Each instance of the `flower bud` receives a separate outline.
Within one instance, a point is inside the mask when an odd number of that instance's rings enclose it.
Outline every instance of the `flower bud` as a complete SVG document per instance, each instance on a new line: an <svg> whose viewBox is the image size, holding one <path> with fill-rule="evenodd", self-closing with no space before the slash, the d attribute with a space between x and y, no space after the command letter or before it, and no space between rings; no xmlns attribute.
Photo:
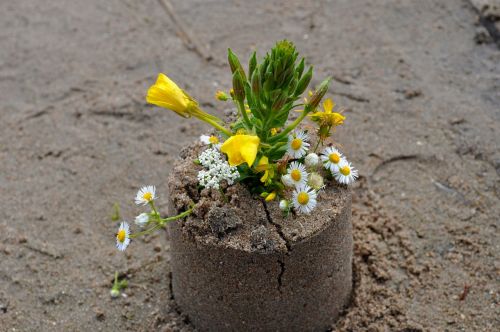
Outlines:
<svg viewBox="0 0 500 332"><path fill-rule="evenodd" d="M321 100L324 96L328 90L330 81L332 79L328 78L322 82L318 88L314 93L308 102L306 106L311 110L314 110L319 104Z"/></svg>
<svg viewBox="0 0 500 332"><path fill-rule="evenodd" d="M321 125L318 130L318 136L321 141L323 141L327 139L330 135L330 133L331 127L327 125Z"/></svg>
<svg viewBox="0 0 500 332"><path fill-rule="evenodd" d="M110 295L112 298L116 298L120 296L120 290L115 288L114 286L110 291Z"/></svg>
<svg viewBox="0 0 500 332"><path fill-rule="evenodd" d="M229 96L224 92L220 90L218 90L215 94L215 98L218 100L223 101L227 101L229 98Z"/></svg>
<svg viewBox="0 0 500 332"><path fill-rule="evenodd" d="M313 189L318 190L319 190L324 187L324 181L323 177L319 174L315 172L314 172L309 175L308 183Z"/></svg>
<svg viewBox="0 0 500 332"><path fill-rule="evenodd" d="M276 192L272 191L274 192L272 192L266 196L265 201L268 202L269 202L275 199L276 197Z"/></svg>
<svg viewBox="0 0 500 332"><path fill-rule="evenodd" d="M242 71L238 70L233 75L233 81L234 97L236 100L241 102L245 99L244 80L242 75Z"/></svg>
<svg viewBox="0 0 500 332"><path fill-rule="evenodd" d="M294 182L290 175L288 174L281 176L281 180L285 186L289 187L293 187L294 186Z"/></svg>
<svg viewBox="0 0 500 332"><path fill-rule="evenodd" d="M306 166L310 167L314 167L318 165L319 159L318 155L315 153L311 153L306 156L304 161L306 165Z"/></svg>
<svg viewBox="0 0 500 332"><path fill-rule="evenodd" d="M279 208L283 211L287 211L289 208L289 202L287 200L283 199L282 199L279 204Z"/></svg>
<svg viewBox="0 0 500 332"><path fill-rule="evenodd" d="M228 49L228 60L231 70L231 71L233 74L238 71L241 71L243 78L245 78L246 80L245 72L244 72L239 60L237 56L233 53L231 49Z"/></svg>
<svg viewBox="0 0 500 332"><path fill-rule="evenodd" d="M140 215L136 216L135 220L135 224L139 226L139 227L143 227L146 226L149 221L149 217L147 213L141 213Z"/></svg>

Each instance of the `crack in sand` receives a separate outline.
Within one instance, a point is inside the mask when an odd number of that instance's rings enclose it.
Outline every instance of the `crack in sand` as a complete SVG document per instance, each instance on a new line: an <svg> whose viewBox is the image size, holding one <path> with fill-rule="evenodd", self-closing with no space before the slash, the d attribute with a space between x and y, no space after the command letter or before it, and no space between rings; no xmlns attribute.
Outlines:
<svg viewBox="0 0 500 332"><path fill-rule="evenodd" d="M286 249L287 249L285 255L289 255L292 249L290 244L288 240L283 233L281 225L278 224L273 221L270 213L267 207L266 201L262 201L262 202L264 209L268 222L274 226L276 230L276 231L280 237L285 243ZM282 294L283 276L285 272L285 263L284 259L278 259L277 261L280 267L280 272L279 272L277 280L278 284L278 291Z"/></svg>

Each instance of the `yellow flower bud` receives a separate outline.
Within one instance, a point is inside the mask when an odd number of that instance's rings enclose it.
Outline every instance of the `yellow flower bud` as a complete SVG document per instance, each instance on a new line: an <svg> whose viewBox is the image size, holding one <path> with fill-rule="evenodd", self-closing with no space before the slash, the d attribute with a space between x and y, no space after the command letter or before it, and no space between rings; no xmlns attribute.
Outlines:
<svg viewBox="0 0 500 332"><path fill-rule="evenodd" d="M227 101L229 98L229 96L224 92L220 90L218 90L215 94L215 98L218 100L223 101Z"/></svg>
<svg viewBox="0 0 500 332"><path fill-rule="evenodd" d="M265 199L266 202L269 202L275 199L276 197L276 192L272 191L274 192L271 192L270 195L269 193Z"/></svg>

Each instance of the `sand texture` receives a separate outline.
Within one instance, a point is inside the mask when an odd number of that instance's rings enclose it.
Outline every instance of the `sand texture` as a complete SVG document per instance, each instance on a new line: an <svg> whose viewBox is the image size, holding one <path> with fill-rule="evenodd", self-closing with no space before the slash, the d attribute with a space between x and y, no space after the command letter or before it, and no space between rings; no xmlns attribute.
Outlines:
<svg viewBox="0 0 500 332"><path fill-rule="evenodd" d="M335 139L362 175L352 191L355 290L351 310L331 328L338 331L495 331L500 324L499 287L500 265L499 231L500 201L500 55L496 13L476 7L469 0L246 1L168 1L175 12L165 10L165 0L49 1L19 0L0 3L0 331L193 331L192 325L176 311L170 289L170 248L164 232L133 241L125 254L113 247L117 223L110 220L113 204L120 203L122 217L130 222L143 210L132 203L140 185L155 184L158 188L160 211L167 214L169 197L166 182L181 149L211 129L195 120L185 120L171 112L146 105L144 92L162 70L197 98L206 111L222 117L229 104L214 101L215 89L230 89L231 73L225 62L228 46L243 59L255 49L260 57L279 39L291 38L315 70L313 85L332 74L331 95L346 117L345 125L335 131ZM109 292L115 270L130 281L124 297L112 300Z"/></svg>
<svg viewBox="0 0 500 332"><path fill-rule="evenodd" d="M242 184L228 187L223 198L219 190L200 189L197 185L197 172L203 167L192 163L204 148L199 144L184 148L168 179L172 215L186 210L193 201L197 206L187 220L170 223L168 229L170 241L171 258L172 298L189 321L201 331L324 331L331 327L350 302L353 283L352 274L352 253L351 194L347 187L328 182L326 187L321 193L315 213L308 216L289 214L285 219L278 206L278 201L266 202L262 199L253 197Z"/></svg>

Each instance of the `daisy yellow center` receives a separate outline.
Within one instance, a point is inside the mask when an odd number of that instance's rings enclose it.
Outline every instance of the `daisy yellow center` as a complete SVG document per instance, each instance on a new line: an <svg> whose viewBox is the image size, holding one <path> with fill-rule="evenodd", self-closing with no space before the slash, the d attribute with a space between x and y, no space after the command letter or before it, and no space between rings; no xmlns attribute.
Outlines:
<svg viewBox="0 0 500 332"><path fill-rule="evenodd" d="M118 241L122 243L125 241L126 235L126 231L124 229L120 229L118 232L117 237Z"/></svg>
<svg viewBox="0 0 500 332"><path fill-rule="evenodd" d="M298 138L296 138L292 140L291 145L292 149L295 150L299 150L301 148L302 144L302 140Z"/></svg>
<svg viewBox="0 0 500 332"><path fill-rule="evenodd" d="M337 153L333 153L329 155L329 161L335 164L336 164L340 161L340 157Z"/></svg>
<svg viewBox="0 0 500 332"><path fill-rule="evenodd" d="M309 201L309 195L305 192L300 192L297 197L297 201L302 205L306 205Z"/></svg>
<svg viewBox="0 0 500 332"><path fill-rule="evenodd" d="M339 171L341 171L339 172L345 176L348 176L350 174L350 170L349 166L343 166L345 167L341 167Z"/></svg>
<svg viewBox="0 0 500 332"><path fill-rule="evenodd" d="M295 169L293 170L292 170L290 174L291 178L295 181L300 181L302 176L301 172L299 170Z"/></svg>
<svg viewBox="0 0 500 332"><path fill-rule="evenodd" d="M209 138L209 142L212 144L216 144L219 143L219 139L215 136L210 136Z"/></svg>
<svg viewBox="0 0 500 332"><path fill-rule="evenodd" d="M147 192L143 194L143 199L147 201L151 201L153 197L152 193L151 192Z"/></svg>

